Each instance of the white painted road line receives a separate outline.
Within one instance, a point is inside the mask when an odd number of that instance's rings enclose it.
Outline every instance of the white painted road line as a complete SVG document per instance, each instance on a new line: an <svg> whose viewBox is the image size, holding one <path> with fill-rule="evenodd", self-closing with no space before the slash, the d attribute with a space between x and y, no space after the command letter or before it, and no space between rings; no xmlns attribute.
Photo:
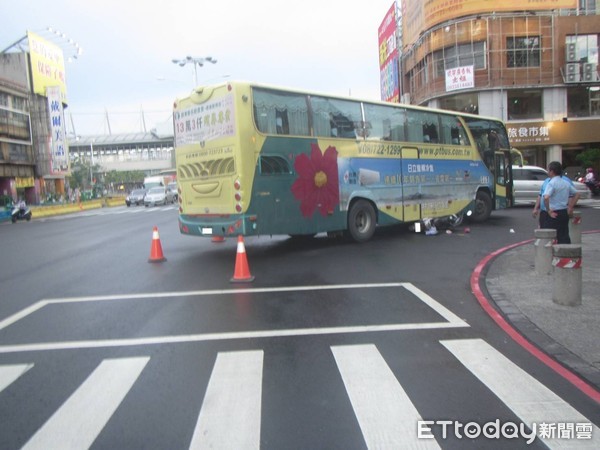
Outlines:
<svg viewBox="0 0 600 450"><path fill-rule="evenodd" d="M442 317L444 321L421 323L395 323L376 325L361 325L341 327L306 328L213 333L184 335L154 336L142 338L107 339L51 342L5 345L0 346L0 354L5 353L73 349L167 344L224 340L265 338L318 335L396 331L469 327L469 325L422 291L409 283L381 283L375 284L300 286L273 288L260 288L154 293L67 298L42 300L0 322L0 330L14 324L25 317L48 305L107 301L154 300L161 298L190 297L199 297L238 294L245 292L252 293L266 293L295 292L343 289L385 288L402 287L414 294L416 298L424 303Z"/></svg>
<svg viewBox="0 0 600 450"><path fill-rule="evenodd" d="M570 423L590 423L592 422L551 391L483 340L479 339L461 339L440 341L459 361L479 379L527 425L545 423L549 424ZM592 439L588 440L577 439L576 448L600 448L600 429L592 424ZM574 443L573 439L547 439L539 438L550 448L573 448Z"/></svg>
<svg viewBox="0 0 600 450"><path fill-rule="evenodd" d="M190 449L260 449L260 443L263 357L263 350L247 351L219 353L215 363L200 412L191 443Z"/></svg>
<svg viewBox="0 0 600 450"><path fill-rule="evenodd" d="M161 336L142 338L91 340L68 341L9 345L0 346L0 354L11 353L92 348L103 348L133 346L169 344L226 340L270 338L356 333L437 329L464 327L469 325L460 325L443 322L419 323L339 327L321 328L307 328L272 330L266 330L242 332L231 332L167 336Z"/></svg>
<svg viewBox="0 0 600 450"><path fill-rule="evenodd" d="M4 389L15 381L26 372L34 366L34 364L18 364L14 365L4 365L0 366L0 391L1 393Z"/></svg>
<svg viewBox="0 0 600 450"><path fill-rule="evenodd" d="M375 346L369 345L335 346L331 348L364 437L368 449L388 449L393 450L406 447L407 443L413 448L436 449L440 448L435 440L418 440L417 435L417 422L423 419Z"/></svg>
<svg viewBox="0 0 600 450"><path fill-rule="evenodd" d="M104 360L72 395L32 437L22 449L85 449L89 448L133 385L149 360L149 356L135 358L111 359Z"/></svg>

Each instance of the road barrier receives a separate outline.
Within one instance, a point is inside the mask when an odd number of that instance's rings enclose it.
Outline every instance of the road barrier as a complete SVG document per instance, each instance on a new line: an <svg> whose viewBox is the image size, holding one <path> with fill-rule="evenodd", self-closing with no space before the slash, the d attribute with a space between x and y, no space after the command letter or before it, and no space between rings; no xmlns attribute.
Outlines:
<svg viewBox="0 0 600 450"><path fill-rule="evenodd" d="M570 219L569 224L569 233L571 244L582 244L581 231L581 220L582 220L580 211L573 211L573 215Z"/></svg>
<svg viewBox="0 0 600 450"><path fill-rule="evenodd" d="M578 244L560 244L552 246L553 258L552 262L553 268L553 302L561 305L572 306L577 306L582 304L582 247Z"/></svg>
<svg viewBox="0 0 600 450"><path fill-rule="evenodd" d="M69 203L55 204L30 206L34 218L38 218L72 213L79 212L83 210L87 210L98 209L104 207L120 206L125 205L125 201L124 197L113 197L111 198L107 198L85 201L77 203Z"/></svg>
<svg viewBox="0 0 600 450"><path fill-rule="evenodd" d="M534 229L535 240L534 244L535 250L535 270L538 275L548 275L552 273L552 259L553 253L552 246L556 238L556 230L552 229Z"/></svg>

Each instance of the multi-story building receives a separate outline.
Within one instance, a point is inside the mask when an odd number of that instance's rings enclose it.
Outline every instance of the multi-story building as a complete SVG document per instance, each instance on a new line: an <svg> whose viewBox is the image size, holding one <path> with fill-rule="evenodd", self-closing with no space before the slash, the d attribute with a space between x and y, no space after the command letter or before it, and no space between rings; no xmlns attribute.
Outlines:
<svg viewBox="0 0 600 450"><path fill-rule="evenodd" d="M28 35L17 42L16 47L20 50L20 43L27 43L29 51L10 51L13 47L0 51L0 196L8 196L14 199L18 197L25 199L29 203L39 203L46 192L64 194L65 186L65 177L69 172L69 162L63 108L66 104L66 88L62 49L32 33Z"/></svg>
<svg viewBox="0 0 600 450"><path fill-rule="evenodd" d="M543 166L552 160L562 161L564 166L580 166L575 156L583 150L600 147L600 79L598 71L598 50L600 39L600 7L595 0L507 0L492 2L485 0L401 0L398 4L398 87L395 101L469 112L502 118L507 124L512 145L520 150L528 163Z"/></svg>
<svg viewBox="0 0 600 450"><path fill-rule="evenodd" d="M27 74L27 62L25 52L16 54L0 54L0 195L15 198L18 189L29 200L33 200L35 196L35 157L33 148L29 107L29 86Z"/></svg>

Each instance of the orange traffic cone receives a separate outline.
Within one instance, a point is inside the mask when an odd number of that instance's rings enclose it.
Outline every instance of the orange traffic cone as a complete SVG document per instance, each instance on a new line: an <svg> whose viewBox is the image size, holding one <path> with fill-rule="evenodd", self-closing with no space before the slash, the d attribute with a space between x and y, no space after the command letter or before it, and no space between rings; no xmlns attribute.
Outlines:
<svg viewBox="0 0 600 450"><path fill-rule="evenodd" d="M230 282L252 282L255 277L250 274L243 238L240 234L238 237L237 249L236 262L235 266L234 275L230 280Z"/></svg>
<svg viewBox="0 0 600 450"><path fill-rule="evenodd" d="M162 248L159 236L158 229L155 225L153 228L153 232L151 248L150 257L147 262L160 262L167 261L163 254Z"/></svg>

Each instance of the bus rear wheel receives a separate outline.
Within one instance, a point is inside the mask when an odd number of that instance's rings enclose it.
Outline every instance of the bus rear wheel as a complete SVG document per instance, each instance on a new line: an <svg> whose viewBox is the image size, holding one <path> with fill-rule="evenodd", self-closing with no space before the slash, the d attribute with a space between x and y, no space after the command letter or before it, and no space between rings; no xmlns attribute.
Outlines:
<svg viewBox="0 0 600 450"><path fill-rule="evenodd" d="M490 196L487 192L483 191L479 191L476 196L474 212L471 218L472 221L478 223L483 222L489 218L491 214L492 210L492 200Z"/></svg>
<svg viewBox="0 0 600 450"><path fill-rule="evenodd" d="M375 210L372 204L365 200L358 200L353 203L348 214L348 231L352 239L357 242L360 243L368 241L374 234L376 226L376 215Z"/></svg>

